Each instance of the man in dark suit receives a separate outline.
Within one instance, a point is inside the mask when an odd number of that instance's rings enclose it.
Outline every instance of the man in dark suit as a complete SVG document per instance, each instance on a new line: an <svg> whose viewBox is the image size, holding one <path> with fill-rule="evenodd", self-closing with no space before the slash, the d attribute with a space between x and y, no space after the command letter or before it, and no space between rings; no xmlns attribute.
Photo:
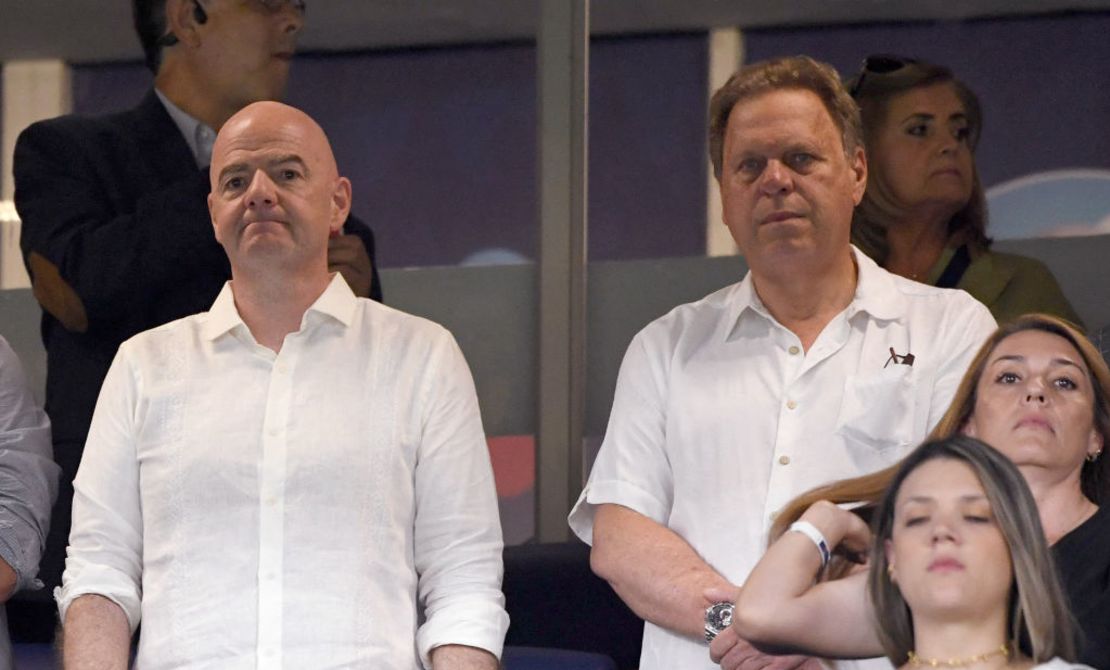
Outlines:
<svg viewBox="0 0 1110 670"><path fill-rule="evenodd" d="M304 0L133 0L135 24L150 68L155 74L154 87L134 110L97 118L62 117L34 124L20 135L15 153L16 206L22 220L21 246L36 296L43 308L42 334L48 357L46 409L54 425L54 454L63 471L63 481L43 567L43 578L50 586L59 583L68 532L72 486L100 386L120 343L134 334L209 308L230 273L226 257L215 240L205 201L209 190L207 171L216 131L237 111L251 102L281 98L305 11ZM329 268L342 274L356 294L381 300L374 262L373 234L363 223L348 218L342 234L330 240Z"/></svg>

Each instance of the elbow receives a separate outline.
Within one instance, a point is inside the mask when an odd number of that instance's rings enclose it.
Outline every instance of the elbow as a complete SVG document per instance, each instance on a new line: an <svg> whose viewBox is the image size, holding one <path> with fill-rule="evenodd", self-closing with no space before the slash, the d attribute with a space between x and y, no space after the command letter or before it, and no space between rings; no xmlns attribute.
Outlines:
<svg viewBox="0 0 1110 670"><path fill-rule="evenodd" d="M740 637L749 642L758 649L765 652L774 651L775 647L782 642L780 629L774 616L774 608L755 602L750 598L744 598L743 593L734 606L732 625Z"/></svg>

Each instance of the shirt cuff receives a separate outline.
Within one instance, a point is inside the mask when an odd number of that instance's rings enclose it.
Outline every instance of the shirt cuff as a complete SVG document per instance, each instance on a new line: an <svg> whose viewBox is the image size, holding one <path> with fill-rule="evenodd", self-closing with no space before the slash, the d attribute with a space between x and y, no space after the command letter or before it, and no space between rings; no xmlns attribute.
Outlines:
<svg viewBox="0 0 1110 670"><path fill-rule="evenodd" d="M112 601L122 609L128 620L131 634L137 629L141 616L141 594L130 577L115 569L105 566L85 564L79 568L73 568L69 563L75 559L69 558L63 577L63 585L54 589L54 596L58 605L60 620L64 626L67 611L72 602L83 595L98 595Z"/></svg>
<svg viewBox="0 0 1110 670"><path fill-rule="evenodd" d="M509 621L508 614L501 605L486 598L457 598L448 606L442 607L418 628L416 642L423 668L432 669L430 655L433 648L448 645L464 645L488 651L500 660Z"/></svg>
<svg viewBox="0 0 1110 670"><path fill-rule="evenodd" d="M24 553L18 543L18 537L13 537L13 532L0 533L0 558L9 565L16 575L16 584L13 593L26 589L37 589L42 587L42 583L33 576L32 571L27 569ZM3 521L0 517L0 528L3 528Z"/></svg>
<svg viewBox="0 0 1110 670"><path fill-rule="evenodd" d="M568 523L573 532L585 543L592 545L594 516L598 504L618 504L631 509L665 526L669 516L668 506L647 491L626 481L612 480L602 480L594 482L589 482L568 517Z"/></svg>

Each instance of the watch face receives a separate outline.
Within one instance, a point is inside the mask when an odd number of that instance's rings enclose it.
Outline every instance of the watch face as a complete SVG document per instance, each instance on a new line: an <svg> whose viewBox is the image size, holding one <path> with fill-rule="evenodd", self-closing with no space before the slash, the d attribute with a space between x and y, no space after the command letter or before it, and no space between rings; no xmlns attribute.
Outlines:
<svg viewBox="0 0 1110 670"><path fill-rule="evenodd" d="M732 603L724 602L719 602L707 608L706 619L707 624L711 625L719 632L731 624L732 616L734 607Z"/></svg>
<svg viewBox="0 0 1110 670"><path fill-rule="evenodd" d="M705 616L705 632L706 640L710 642L722 631L731 625L734 606L728 602L720 602L714 604L707 608Z"/></svg>

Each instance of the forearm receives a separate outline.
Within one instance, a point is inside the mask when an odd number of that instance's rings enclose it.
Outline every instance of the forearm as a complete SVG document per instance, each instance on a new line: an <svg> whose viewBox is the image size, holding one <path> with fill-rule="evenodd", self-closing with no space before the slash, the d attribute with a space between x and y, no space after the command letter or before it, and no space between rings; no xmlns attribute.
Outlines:
<svg viewBox="0 0 1110 670"><path fill-rule="evenodd" d="M130 645L130 629L128 621L122 609L112 601L101 596L89 594L78 597L70 605L66 613L63 630L63 667L67 670L126 670L128 666Z"/></svg>
<svg viewBox="0 0 1110 670"><path fill-rule="evenodd" d="M866 595L865 574L858 573L842 579L817 583L817 577L822 567L821 553L812 539L799 532L787 532L771 546L749 575L737 601L733 616L733 625L740 637L749 640L762 650L771 653L805 652L828 657L862 657L879 655L882 651L872 627L871 609ZM842 551L860 552L867 542L867 530L861 519L823 500L802 514L802 521L812 523L824 536L831 549L843 544Z"/></svg>
<svg viewBox="0 0 1110 670"><path fill-rule="evenodd" d="M433 649L431 653L432 670L497 670L499 663L497 658L487 650L461 645L444 645Z"/></svg>
<svg viewBox="0 0 1110 670"><path fill-rule="evenodd" d="M608 582L622 599L640 617L664 628L698 639L704 636L704 612L709 603L703 594L708 588L731 589L737 588L710 567L685 540L671 530L628 508L613 504L602 504L595 512L591 564L593 571Z"/></svg>

